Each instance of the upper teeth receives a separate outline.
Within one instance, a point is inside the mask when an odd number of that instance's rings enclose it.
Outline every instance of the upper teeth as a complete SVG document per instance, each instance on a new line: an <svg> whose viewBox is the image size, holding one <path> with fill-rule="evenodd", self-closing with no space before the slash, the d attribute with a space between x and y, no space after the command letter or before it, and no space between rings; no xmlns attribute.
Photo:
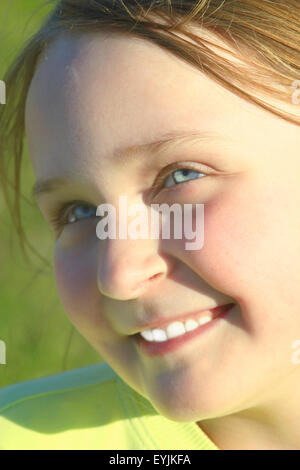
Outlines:
<svg viewBox="0 0 300 470"><path fill-rule="evenodd" d="M184 322L176 321L171 323L164 329L160 328L150 329L139 332L143 338L148 341L161 342L184 334L187 332L195 329L199 326L211 321L213 318L212 312L208 311L205 315L196 320L192 319L189 319Z"/></svg>

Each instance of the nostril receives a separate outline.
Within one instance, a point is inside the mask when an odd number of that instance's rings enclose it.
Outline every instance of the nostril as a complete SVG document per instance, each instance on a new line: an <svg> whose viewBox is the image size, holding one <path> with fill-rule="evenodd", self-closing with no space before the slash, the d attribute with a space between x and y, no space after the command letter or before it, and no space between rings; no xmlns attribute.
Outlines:
<svg viewBox="0 0 300 470"><path fill-rule="evenodd" d="M134 291L142 289L146 289L148 284L149 287L149 283L154 281L158 279L163 276L163 273L158 273L150 277L144 281L139 284L140 285L135 287Z"/></svg>
<svg viewBox="0 0 300 470"><path fill-rule="evenodd" d="M149 282L150 281L154 280L162 276L162 273L158 273L149 278Z"/></svg>

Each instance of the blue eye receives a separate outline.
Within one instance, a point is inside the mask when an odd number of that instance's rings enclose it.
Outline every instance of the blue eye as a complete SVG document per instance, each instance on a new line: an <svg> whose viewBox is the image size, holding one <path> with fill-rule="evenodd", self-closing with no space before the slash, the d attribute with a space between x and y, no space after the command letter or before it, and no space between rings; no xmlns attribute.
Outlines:
<svg viewBox="0 0 300 470"><path fill-rule="evenodd" d="M188 177L192 177L191 179L202 177L198 175L204 175L206 174L197 171L191 170L193 169L181 168L183 169L178 169L174 171L165 179L166 183L166 186L172 186L168 180L171 181L169 179L177 184L189 181Z"/></svg>
<svg viewBox="0 0 300 470"><path fill-rule="evenodd" d="M87 218L96 217L96 211L97 209L94 205L79 201L73 201L61 205L54 209L52 215L50 212L49 218L50 223L53 227L55 231L59 231L65 226Z"/></svg>
<svg viewBox="0 0 300 470"><path fill-rule="evenodd" d="M55 209L49 217L50 223L57 232L65 226L79 221L85 219L98 216L96 214L97 209L94 205L79 201L72 201ZM183 167L172 171L167 175L160 175L157 180L152 189L153 193L154 193L156 189L173 186L182 183L208 175L206 173Z"/></svg>
<svg viewBox="0 0 300 470"><path fill-rule="evenodd" d="M79 221L77 220L82 220L83 218L92 217L96 216L96 208L93 206L88 204L82 203L81 204L73 205L73 206L69 212L65 215L66 223L70 224Z"/></svg>

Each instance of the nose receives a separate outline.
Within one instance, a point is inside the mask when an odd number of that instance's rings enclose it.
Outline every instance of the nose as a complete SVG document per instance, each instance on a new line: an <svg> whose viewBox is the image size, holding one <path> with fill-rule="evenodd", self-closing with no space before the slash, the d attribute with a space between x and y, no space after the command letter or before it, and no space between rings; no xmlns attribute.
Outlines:
<svg viewBox="0 0 300 470"><path fill-rule="evenodd" d="M165 277L167 266L166 262L157 252L158 245L156 240L152 240L136 239L105 239L107 240L99 242L103 244L100 250L97 271L97 283L99 291L104 295L113 299L124 300L130 300L138 297L148 286L153 285L153 282Z"/></svg>

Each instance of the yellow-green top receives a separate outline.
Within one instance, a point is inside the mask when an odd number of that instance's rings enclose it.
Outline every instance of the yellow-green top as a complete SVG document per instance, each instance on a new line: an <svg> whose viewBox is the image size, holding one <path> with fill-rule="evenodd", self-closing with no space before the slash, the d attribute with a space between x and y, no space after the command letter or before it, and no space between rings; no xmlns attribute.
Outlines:
<svg viewBox="0 0 300 470"><path fill-rule="evenodd" d="M131 388L105 362L11 385L0 389L0 450L45 449L61 449L140 450L219 450L195 422L176 422L163 417L153 407L150 402Z"/></svg>

